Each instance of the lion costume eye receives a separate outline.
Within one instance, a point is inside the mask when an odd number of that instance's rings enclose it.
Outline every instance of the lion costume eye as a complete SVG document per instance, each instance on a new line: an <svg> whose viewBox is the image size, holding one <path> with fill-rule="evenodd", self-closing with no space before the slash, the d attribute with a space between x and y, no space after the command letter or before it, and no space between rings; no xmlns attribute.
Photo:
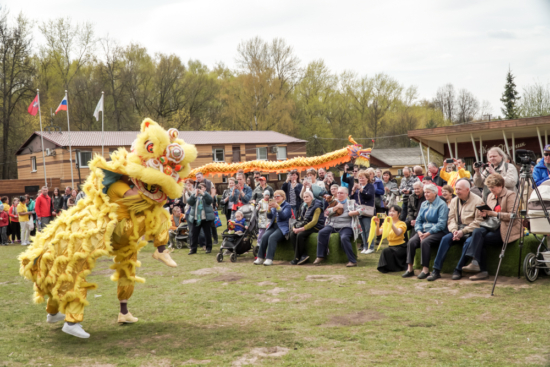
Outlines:
<svg viewBox="0 0 550 367"><path fill-rule="evenodd" d="M153 147L154 149L154 144L152 142L148 141L146 141L145 146L146 146L146 150L150 153L154 153Z"/></svg>

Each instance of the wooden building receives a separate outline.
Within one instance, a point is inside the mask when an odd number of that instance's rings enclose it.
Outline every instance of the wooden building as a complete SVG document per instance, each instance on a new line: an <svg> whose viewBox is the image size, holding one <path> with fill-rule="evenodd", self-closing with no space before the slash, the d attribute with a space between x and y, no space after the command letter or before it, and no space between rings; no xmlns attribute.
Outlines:
<svg viewBox="0 0 550 367"><path fill-rule="evenodd" d="M89 173L87 163L93 156L102 154L102 141L104 145L104 157L108 159L109 154L120 147L124 147L129 150L138 133L137 131L111 131L103 133L96 131L78 131L69 133L64 132L35 132L30 136L16 153L19 180L10 180L0 181L2 188L11 181L32 180L38 180L44 183L44 168L42 155L41 136L44 141L46 175L48 182L52 179L58 179L60 187L77 185L85 181ZM231 163L258 159L273 160L283 160L306 155L306 141L272 131L180 131L180 137L187 143L194 144L198 151L198 157L192 164L193 168L215 161ZM215 175L215 177L207 177L215 183L222 183L226 179ZM270 181L279 180L278 175L271 173L268 177ZM24 194L25 187L20 185L20 192L12 194ZM69 138L72 151L72 166L69 150ZM12 182L11 186L18 186Z"/></svg>

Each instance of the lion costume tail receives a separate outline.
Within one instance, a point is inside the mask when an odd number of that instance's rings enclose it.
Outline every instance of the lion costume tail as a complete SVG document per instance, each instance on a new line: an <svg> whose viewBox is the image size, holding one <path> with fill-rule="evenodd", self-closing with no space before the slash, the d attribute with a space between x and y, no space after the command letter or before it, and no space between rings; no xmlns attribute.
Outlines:
<svg viewBox="0 0 550 367"><path fill-rule="evenodd" d="M26 251L19 255L20 267L20 274L26 278L34 282L34 303L44 303L44 296L48 296L48 312L55 314L58 310L66 314L66 321L81 322L84 307L88 305L86 298L87 290L97 288L96 284L87 282L86 277L92 270L98 257L109 254L111 250L111 235L117 223L116 209L118 205L110 203L108 197L101 191L103 176L102 170L93 170L88 178L84 187L87 196L79 201L77 205L70 209L62 212L57 218L33 239L33 243Z"/></svg>

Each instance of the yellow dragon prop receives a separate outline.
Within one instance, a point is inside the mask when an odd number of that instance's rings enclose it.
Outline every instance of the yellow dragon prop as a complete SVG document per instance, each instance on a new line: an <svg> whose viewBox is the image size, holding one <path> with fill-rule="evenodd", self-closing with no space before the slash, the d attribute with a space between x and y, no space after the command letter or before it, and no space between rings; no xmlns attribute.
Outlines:
<svg viewBox="0 0 550 367"><path fill-rule="evenodd" d="M298 157L282 161L272 161L258 160L234 163L210 163L194 169L189 174L188 178L195 178L196 173L201 173L204 175L231 175L236 173L241 170L246 173L251 171L270 172L280 173L295 170L302 171L311 168L327 168L350 161L354 159L356 164L368 167L370 166L370 156L372 149L370 148L363 149L362 145L358 144L350 135L348 139L353 144L339 150L314 157Z"/></svg>
<svg viewBox="0 0 550 367"><path fill-rule="evenodd" d="M104 256L114 257L112 281L118 281L118 299L127 301L133 292L135 282L145 282L143 278L136 276L136 268L140 266L137 256L140 249L150 241L157 247L167 245L170 218L163 206L167 198L178 198L182 196L183 180L191 170L190 164L197 156L197 149L181 140L176 129L165 130L153 120L145 119L130 152L122 147L112 154L109 162L99 155L89 162L90 174L82 188L86 195L74 207L60 213L56 219L34 238L32 246L20 255L20 274L34 283L34 302L41 303L48 296L47 309L49 316L64 313L64 320L70 324L82 322L88 289L94 289L98 286L85 280L93 269L97 258ZM170 266L176 266L168 253L160 254L157 248L154 257Z"/></svg>

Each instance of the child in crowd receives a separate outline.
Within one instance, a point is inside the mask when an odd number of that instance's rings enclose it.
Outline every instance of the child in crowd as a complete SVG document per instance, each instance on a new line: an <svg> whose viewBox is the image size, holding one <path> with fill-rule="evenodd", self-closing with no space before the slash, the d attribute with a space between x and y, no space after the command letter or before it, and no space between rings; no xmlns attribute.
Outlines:
<svg viewBox="0 0 550 367"><path fill-rule="evenodd" d="M20 229L21 233L21 245L25 246L30 245L30 234L32 222L30 221L29 214L33 214L28 211L27 205L26 207L27 199L25 196L21 196L19 203L16 209L19 216Z"/></svg>
<svg viewBox="0 0 550 367"><path fill-rule="evenodd" d="M246 220L244 217L242 212L238 211L235 214L235 219L234 223L235 229L235 234L240 235L242 235L244 231L248 228L246 225Z"/></svg>
<svg viewBox="0 0 550 367"><path fill-rule="evenodd" d="M7 236L7 231L9 223L9 218L8 213L1 208L0 209L0 245L7 246L9 243L8 234Z"/></svg>
<svg viewBox="0 0 550 367"><path fill-rule="evenodd" d="M261 243L261 239L264 233L266 232L269 221L268 222L267 214L269 210L269 205L270 193L267 189L264 193L264 198L257 203L258 217L258 234L257 243Z"/></svg>

